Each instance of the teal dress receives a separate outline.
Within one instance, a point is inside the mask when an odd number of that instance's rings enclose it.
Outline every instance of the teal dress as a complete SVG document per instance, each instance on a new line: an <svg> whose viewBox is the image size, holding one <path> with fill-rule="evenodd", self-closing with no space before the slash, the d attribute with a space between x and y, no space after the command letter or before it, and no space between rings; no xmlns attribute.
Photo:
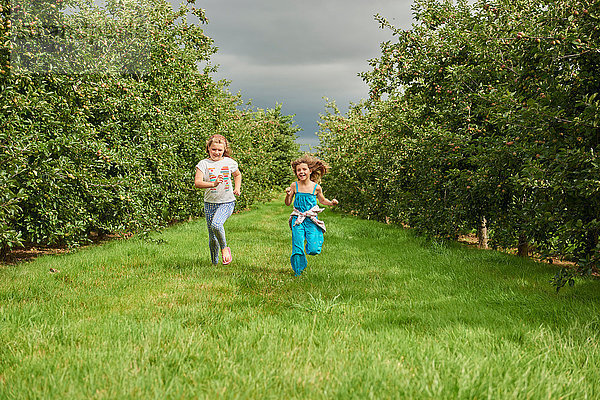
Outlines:
<svg viewBox="0 0 600 400"><path fill-rule="evenodd" d="M314 223L309 218L305 218L299 225L294 225L298 216L293 216L291 221L292 239L292 246L291 265L296 275L300 275L307 265L307 261L306 254L313 255L320 254L324 240L323 231ZM298 184L296 181L296 191L294 203L294 208L301 212L305 212L317 205L317 200L315 192L317 185L315 185L312 193L304 193L298 191Z"/></svg>

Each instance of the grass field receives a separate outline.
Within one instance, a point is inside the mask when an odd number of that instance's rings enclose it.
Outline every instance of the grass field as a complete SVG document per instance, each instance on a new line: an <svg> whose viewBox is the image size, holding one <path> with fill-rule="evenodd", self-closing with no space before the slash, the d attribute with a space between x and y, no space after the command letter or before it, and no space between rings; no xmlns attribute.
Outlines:
<svg viewBox="0 0 600 400"><path fill-rule="evenodd" d="M205 222L201 220L175 226L154 237L165 240L162 244L132 238L83 249L72 254L42 257L30 262L0 267L0 399L182 399L193 398L310 399L427 398L462 399L600 399L600 281L585 280L556 294L549 282L555 268L505 254L416 239L410 231L326 210L322 215L328 227L322 255L310 257L305 274L294 278L289 262L291 237L287 222L288 208L279 200L230 217L226 227L234 259L232 265L212 267L209 260Z"/></svg>

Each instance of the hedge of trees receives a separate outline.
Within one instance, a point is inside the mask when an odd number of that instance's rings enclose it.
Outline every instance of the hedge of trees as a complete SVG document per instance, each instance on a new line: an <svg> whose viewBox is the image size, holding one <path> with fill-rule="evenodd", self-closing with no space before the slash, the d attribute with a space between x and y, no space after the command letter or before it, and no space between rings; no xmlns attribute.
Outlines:
<svg viewBox="0 0 600 400"><path fill-rule="evenodd" d="M243 193L238 202L241 208L267 198L272 188L289 180L289 160L298 153L292 116L282 115L280 107L269 110L253 109L228 92L226 82L213 81L209 59L215 51L212 39L204 35L201 24L207 22L204 12L188 2L175 11L163 0L108 0L103 8L85 0L1 0L0 111L0 254L24 243L75 245L87 241L91 236L112 233L128 234L153 230L174 222L201 215L202 193L193 188L194 167L205 155L204 145L208 135L224 133L232 143L233 153L244 175Z"/></svg>
<svg viewBox="0 0 600 400"><path fill-rule="evenodd" d="M533 250L548 258L561 257L577 262L581 273L590 273L600 262L600 161L598 157L600 129L600 2L592 0L479 0L475 3L423 0L414 4L415 22L410 30L397 29L381 16L376 17L381 25L392 30L395 39L381 44L381 56L370 61L373 70L360 74L370 87L369 100L355 105L343 116L332 102L321 119L321 155L332 164L332 173L326 176L328 186L345 210L367 217L407 224L427 235L455 238L464 233L478 231L481 245L510 248L518 246L522 254ZM565 271L554 278L558 288L573 281L573 271Z"/></svg>

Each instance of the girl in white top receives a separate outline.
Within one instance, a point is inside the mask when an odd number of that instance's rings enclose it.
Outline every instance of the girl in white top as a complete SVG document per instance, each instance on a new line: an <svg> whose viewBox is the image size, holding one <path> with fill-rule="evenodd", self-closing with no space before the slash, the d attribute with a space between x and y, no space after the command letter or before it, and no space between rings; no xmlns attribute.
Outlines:
<svg viewBox="0 0 600 400"><path fill-rule="evenodd" d="M204 196L204 207L209 236L209 246L212 264L217 266L219 258L221 252L223 264L227 266L232 260L231 250L227 245L224 227L224 223L234 211L235 203L235 196L240 196L242 176L236 161L230 158L230 150L227 139L223 136L217 134L210 137L206 144L206 150L209 157L200 161L196 166L195 181L195 187L205 189Z"/></svg>

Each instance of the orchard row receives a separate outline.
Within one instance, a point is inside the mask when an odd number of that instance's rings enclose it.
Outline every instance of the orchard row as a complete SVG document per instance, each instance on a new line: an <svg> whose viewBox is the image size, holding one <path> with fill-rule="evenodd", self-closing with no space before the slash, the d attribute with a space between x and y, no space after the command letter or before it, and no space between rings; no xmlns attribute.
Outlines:
<svg viewBox="0 0 600 400"><path fill-rule="evenodd" d="M370 99L351 108L347 115L341 115L333 103L323 118L321 129L321 155L332 164L332 173L327 176L329 187L345 209L365 217L404 223L430 236L455 238L464 233L479 232L480 244L509 248L519 246L522 253L535 251L547 257L563 257L577 262L581 272L590 273L600 263L600 160L598 156L600 131L600 2L593 0L479 0L474 3L426 0L417 2L414 8L415 22L410 30L397 29L379 16L379 23L393 31L394 40L381 44L381 56L370 61L373 70L360 74L370 87ZM557 287L574 281L568 272L556 278Z"/></svg>
<svg viewBox="0 0 600 400"><path fill-rule="evenodd" d="M233 153L244 175L243 192L238 201L239 209L266 198L273 186L289 181L289 162L298 152L292 118L281 114L281 109L256 110L242 104L239 97L228 93L226 83L213 81L210 67L198 68L215 52L211 39L205 36L200 25L187 24L192 16L205 23L203 12L188 4L174 12L165 1L153 0L108 1L103 9L81 0L32 0L13 2L2 0L0 38L3 44L0 63L0 249L3 253L24 243L77 245L102 234L148 232L174 222L199 216L202 211L202 192L193 188L194 167L205 155L205 140L214 133L224 133L232 143Z"/></svg>

